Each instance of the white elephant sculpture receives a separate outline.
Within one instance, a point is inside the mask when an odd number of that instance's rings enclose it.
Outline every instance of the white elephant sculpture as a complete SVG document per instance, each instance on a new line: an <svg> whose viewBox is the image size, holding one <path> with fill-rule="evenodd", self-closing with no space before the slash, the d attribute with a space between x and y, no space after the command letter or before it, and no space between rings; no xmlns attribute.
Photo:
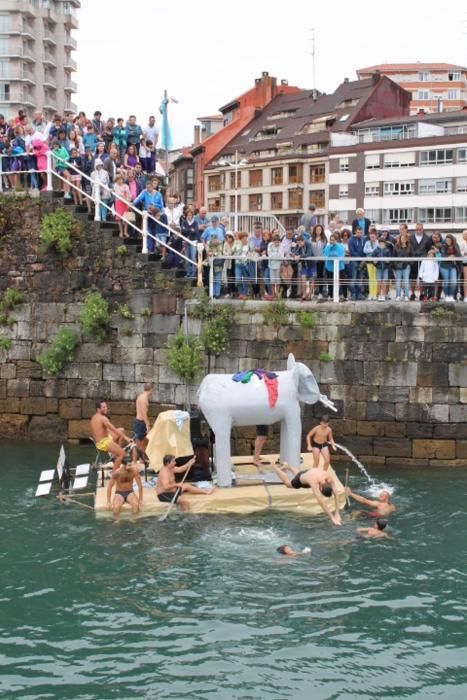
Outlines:
<svg viewBox="0 0 467 700"><path fill-rule="evenodd" d="M265 383L254 375L247 384L234 382L231 374L208 374L201 383L198 394L198 405L215 435L214 461L216 465L219 487L230 487L232 483L232 472L230 438L232 426L270 425L281 420L280 445L280 454L281 462L287 461L291 465L300 466L301 432L300 400L311 405L319 401L332 410L337 410L331 400L320 393L319 387L310 369L300 362L295 362L294 356L289 354L287 364L287 371L278 371L278 398L274 408L270 407Z"/></svg>

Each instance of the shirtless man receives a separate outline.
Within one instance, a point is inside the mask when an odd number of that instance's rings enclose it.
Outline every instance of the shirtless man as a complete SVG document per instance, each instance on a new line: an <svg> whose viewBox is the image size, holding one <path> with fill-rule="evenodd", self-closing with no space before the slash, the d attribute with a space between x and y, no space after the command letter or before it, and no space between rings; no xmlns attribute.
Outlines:
<svg viewBox="0 0 467 700"><path fill-rule="evenodd" d="M276 551L280 554L286 556L298 556L311 553L311 548L306 547L301 551L297 551L293 549L290 545L282 545L278 546Z"/></svg>
<svg viewBox="0 0 467 700"><path fill-rule="evenodd" d="M214 489L206 490L196 487L188 483L178 484L175 480L175 474L183 473L190 469L194 463L196 458L194 457L183 466L177 467L174 455L165 455L163 459L163 466L157 476L156 493L160 502L171 503L175 499L175 503L180 506L182 511L190 511L189 502L182 493L187 493L207 495L211 494Z"/></svg>
<svg viewBox="0 0 467 700"><path fill-rule="evenodd" d="M335 525L340 526L342 525L341 517L339 511L339 505L335 485L335 477L322 467L313 467L307 470L301 471L284 463L283 468L272 465L277 474L286 487L295 489L306 488L311 488L315 496L323 511ZM335 510L333 514L324 500L323 495L327 498L334 494ZM286 473L287 469L294 474L293 478L290 480Z"/></svg>
<svg viewBox="0 0 467 700"><path fill-rule="evenodd" d="M112 509L114 517L117 519L124 503L127 502L131 507L133 514L137 514L143 504L143 488L137 465L133 462L130 464L124 465L113 472L112 477L107 488L107 505L109 509ZM133 489L133 484L135 480L138 487L138 497ZM112 489L115 485L115 493L112 504L111 501Z"/></svg>
<svg viewBox="0 0 467 700"><path fill-rule="evenodd" d="M307 447L307 451L312 452L314 461L314 467L319 467L320 455L322 454L324 461L323 469L327 470L330 463L330 457L329 444L335 452L337 450L333 437L332 430L329 425L329 418L327 415L323 415L320 421L319 425L310 430L306 437Z"/></svg>
<svg viewBox="0 0 467 700"><path fill-rule="evenodd" d="M353 493L349 487L345 487L345 494L361 504L369 507L373 509L373 511L359 511L358 514L364 514L370 517L381 517L385 518L387 517L396 511L395 505L391 503L391 497L389 492L385 490L381 491L378 496L378 500L371 500L357 494Z"/></svg>
<svg viewBox="0 0 467 700"><path fill-rule="evenodd" d="M136 399L136 417L133 426L133 430L135 437L136 446L144 453L148 443L147 434L150 430L150 425L148 416L149 398L154 388L154 383L148 383L144 385L144 391L138 395Z"/></svg>
<svg viewBox="0 0 467 700"><path fill-rule="evenodd" d="M390 538L388 534L382 531L387 527L387 521L382 518L377 518L373 526L368 528L358 528L357 531L358 536L366 539L375 538Z"/></svg>
<svg viewBox="0 0 467 700"><path fill-rule="evenodd" d="M96 412L90 422L91 433L95 442L97 450L104 452L108 452L115 457L112 472L115 473L119 468L126 453L120 443L124 442L131 443L131 439L125 435L123 429L117 429L110 421L107 417L108 407L105 401L100 400L96 402Z"/></svg>
<svg viewBox="0 0 467 700"><path fill-rule="evenodd" d="M268 425L256 425L256 436L255 440L254 447L253 463L257 466L261 466L261 453L264 446L267 440L268 434Z"/></svg>

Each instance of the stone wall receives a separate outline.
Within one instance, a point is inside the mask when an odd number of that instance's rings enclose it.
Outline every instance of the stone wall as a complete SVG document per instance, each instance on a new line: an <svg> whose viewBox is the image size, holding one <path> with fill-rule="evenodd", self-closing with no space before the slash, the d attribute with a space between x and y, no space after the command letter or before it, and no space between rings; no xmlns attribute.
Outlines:
<svg viewBox="0 0 467 700"><path fill-rule="evenodd" d="M183 319L185 282L174 279L160 280L160 269L136 254L122 260L115 252L117 242L107 228L97 228L83 216L72 256L65 262L39 251L37 232L40 215L55 205L51 200L28 203L25 216L16 208L8 225L0 228L0 287L14 286L25 291L26 303L13 314L14 326L0 329L0 336L12 338L12 348L0 350L0 437L57 440L87 438L95 400L102 397L109 401L114 422L129 429L132 423L134 399L145 381L154 381L157 387L150 414L185 403L185 388L166 366L167 339L178 330ZM304 330L294 314L301 304L291 302L289 323L276 330L263 322L264 303L247 302L237 314L230 353L210 360L211 371L232 372L253 367L284 369L288 352L311 367L324 393L335 401L339 412L333 420L335 437L368 463L446 466L467 466L467 395L466 328L467 306L426 308L414 303L404 305L371 303L319 304L315 327ZM102 290L111 303L127 301L136 318L127 321L115 312L108 341L102 345L86 342L79 344L75 362L65 367L57 378L46 378L36 358L64 325L76 329L84 292L91 287ZM236 429L233 436L233 450L238 454L250 452L255 429ZM303 427L308 428L321 409L317 406L304 406ZM199 332L199 321L189 319L189 332ZM270 443L271 450L277 446L277 428ZM190 389L191 402L196 402L196 387ZM151 308L151 316L140 315L142 308Z"/></svg>

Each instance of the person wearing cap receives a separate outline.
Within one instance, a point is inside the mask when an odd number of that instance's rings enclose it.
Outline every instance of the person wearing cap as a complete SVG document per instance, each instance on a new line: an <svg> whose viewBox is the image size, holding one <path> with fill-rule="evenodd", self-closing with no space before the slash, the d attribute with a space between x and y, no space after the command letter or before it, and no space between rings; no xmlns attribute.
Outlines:
<svg viewBox="0 0 467 700"><path fill-rule="evenodd" d="M110 198L111 194L110 187L110 180L108 172L103 167L103 162L100 158L96 158L95 163L95 169L90 176L93 184L92 189L92 195L95 201L99 194L100 198L100 221L105 221L110 207Z"/></svg>
<svg viewBox="0 0 467 700"><path fill-rule="evenodd" d="M209 227L205 229L201 237L202 242L207 245L212 237L216 236L219 241L223 243L224 241L224 232L220 224L220 219L218 215L214 214L211 218L211 223Z"/></svg>

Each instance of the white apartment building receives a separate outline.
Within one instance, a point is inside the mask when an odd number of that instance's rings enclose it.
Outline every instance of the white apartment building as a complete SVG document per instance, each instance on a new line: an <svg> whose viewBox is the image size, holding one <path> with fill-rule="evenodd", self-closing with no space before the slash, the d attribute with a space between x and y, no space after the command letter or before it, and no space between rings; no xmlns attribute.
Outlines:
<svg viewBox="0 0 467 700"><path fill-rule="evenodd" d="M373 120L355 125L351 134L332 134L329 152L329 210L338 213L348 223L354 218L356 207L364 207L367 217L380 226L396 228L399 223L423 223L426 229L437 229L459 231L467 228L467 110L400 119Z"/></svg>
<svg viewBox="0 0 467 700"><path fill-rule="evenodd" d="M79 28L76 14L80 4L79 0L0 0L0 111L7 118L16 114L20 108L31 114L36 109L41 109L49 115L69 109L77 109L72 100L77 87L71 76L77 68L76 62L72 57L72 53L77 47L76 39L72 35L72 30Z"/></svg>

